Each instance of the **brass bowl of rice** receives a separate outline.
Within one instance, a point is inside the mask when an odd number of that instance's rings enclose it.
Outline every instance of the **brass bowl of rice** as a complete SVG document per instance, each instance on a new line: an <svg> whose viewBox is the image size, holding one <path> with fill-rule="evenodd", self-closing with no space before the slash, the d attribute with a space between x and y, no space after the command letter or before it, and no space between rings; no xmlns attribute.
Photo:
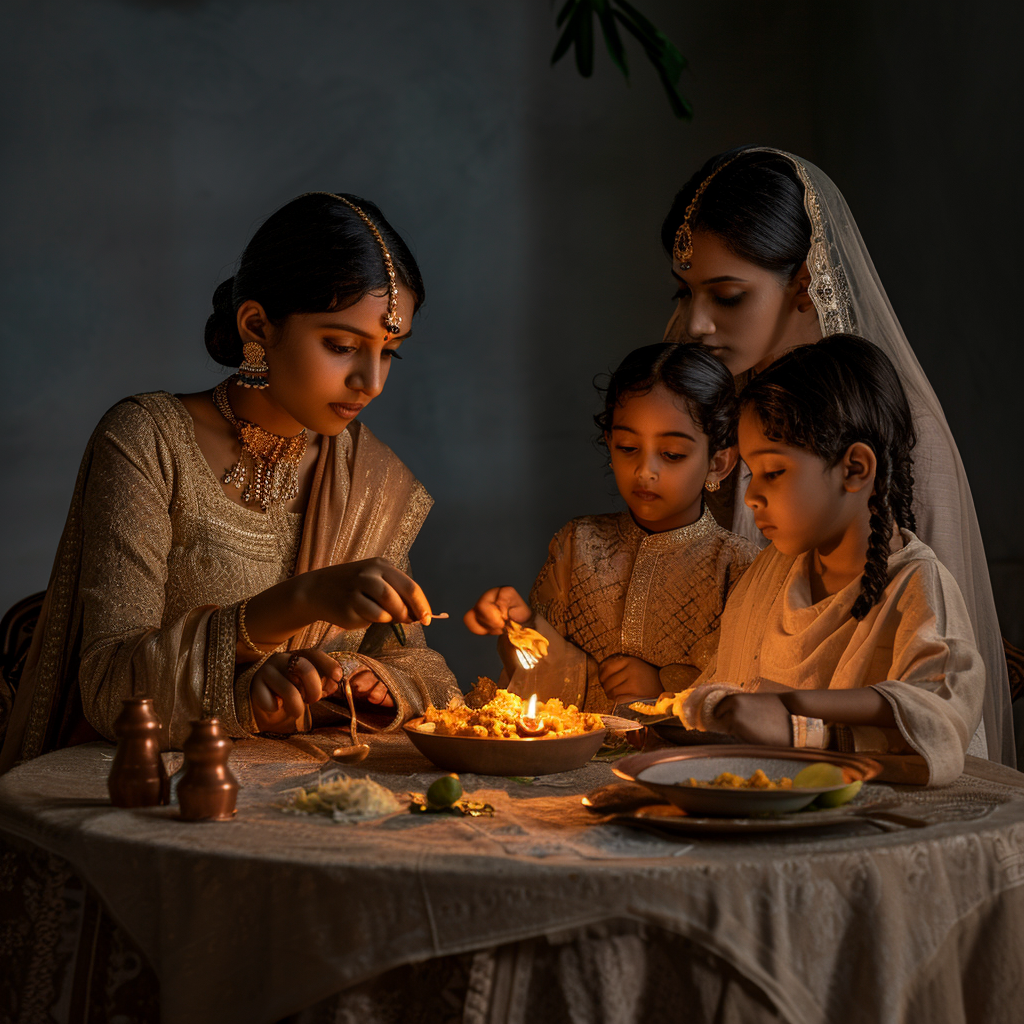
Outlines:
<svg viewBox="0 0 1024 1024"><path fill-rule="evenodd" d="M440 768L450 771L499 776L538 776L570 771L585 765L600 749L610 729L638 729L638 724L615 718L582 712L573 705L564 706L558 698L537 704L535 720L526 719L528 726L539 721L547 729L542 736L524 734L523 722L526 703L517 695L504 690L496 690L492 698L480 707L459 706L442 709L428 708L425 715L411 720L404 725L405 732L419 751Z"/></svg>

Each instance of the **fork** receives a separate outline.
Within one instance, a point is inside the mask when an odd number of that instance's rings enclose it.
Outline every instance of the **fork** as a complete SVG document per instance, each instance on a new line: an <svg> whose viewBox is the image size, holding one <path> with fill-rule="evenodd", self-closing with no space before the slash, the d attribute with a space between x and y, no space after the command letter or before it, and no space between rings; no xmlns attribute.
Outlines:
<svg viewBox="0 0 1024 1024"><path fill-rule="evenodd" d="M532 652L523 650L514 644L512 644L519 662L522 667L527 670L531 670L537 666L539 659ZM509 620L506 620L506 635L508 632Z"/></svg>

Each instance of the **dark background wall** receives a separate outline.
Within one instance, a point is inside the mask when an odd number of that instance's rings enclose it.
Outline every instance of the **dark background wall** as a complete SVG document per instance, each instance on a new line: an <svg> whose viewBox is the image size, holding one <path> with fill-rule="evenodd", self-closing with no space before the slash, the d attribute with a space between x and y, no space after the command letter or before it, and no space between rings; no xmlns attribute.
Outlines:
<svg viewBox="0 0 1024 1024"><path fill-rule="evenodd" d="M641 0L640 5L691 58L683 86L697 109L692 125L673 119L653 73L634 46L629 88L598 47L597 74L584 82L567 61L552 70L553 12L546 0L405 0L371 5L340 0L32 0L7 0L0 16L0 237L2 520L1 606L45 585L83 446L102 411L130 392L207 389L222 377L200 340L211 296L260 220L306 189L347 190L373 198L410 241L427 279L428 300L404 359L365 418L423 480L438 501L414 551L414 570L437 607L454 615L429 635L466 684L495 664L491 642L470 637L457 621L482 588L506 581L528 589L552 532L573 515L613 508L612 485L592 444L593 379L634 346L660 339L672 293L657 229L676 189L710 154L741 142L760 142L793 150L828 170L849 200L908 335L942 400L974 488L1006 633L1024 643L1024 535L1018 525L1022 491L1014 457L1022 439L1018 408L1024 362L1019 343L1021 99L1017 25L953 5L763 3L699 4L682 0Z"/></svg>

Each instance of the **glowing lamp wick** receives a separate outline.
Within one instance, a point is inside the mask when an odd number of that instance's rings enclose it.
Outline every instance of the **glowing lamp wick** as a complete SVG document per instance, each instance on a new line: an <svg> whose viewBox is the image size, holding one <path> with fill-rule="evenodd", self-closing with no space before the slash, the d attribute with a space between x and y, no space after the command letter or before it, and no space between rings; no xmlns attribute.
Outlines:
<svg viewBox="0 0 1024 1024"><path fill-rule="evenodd" d="M526 709L517 723L517 730L521 736L540 736L548 731L547 725L536 717L537 709L537 696L535 692L529 699Z"/></svg>

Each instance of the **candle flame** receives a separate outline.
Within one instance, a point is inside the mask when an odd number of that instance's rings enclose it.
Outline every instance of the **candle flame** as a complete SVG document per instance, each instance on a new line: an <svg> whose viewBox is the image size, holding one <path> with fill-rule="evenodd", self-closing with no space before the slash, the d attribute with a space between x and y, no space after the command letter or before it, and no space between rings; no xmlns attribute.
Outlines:
<svg viewBox="0 0 1024 1024"><path fill-rule="evenodd" d="M529 699L526 713L524 717L533 721L536 717L537 697L535 692Z"/></svg>

